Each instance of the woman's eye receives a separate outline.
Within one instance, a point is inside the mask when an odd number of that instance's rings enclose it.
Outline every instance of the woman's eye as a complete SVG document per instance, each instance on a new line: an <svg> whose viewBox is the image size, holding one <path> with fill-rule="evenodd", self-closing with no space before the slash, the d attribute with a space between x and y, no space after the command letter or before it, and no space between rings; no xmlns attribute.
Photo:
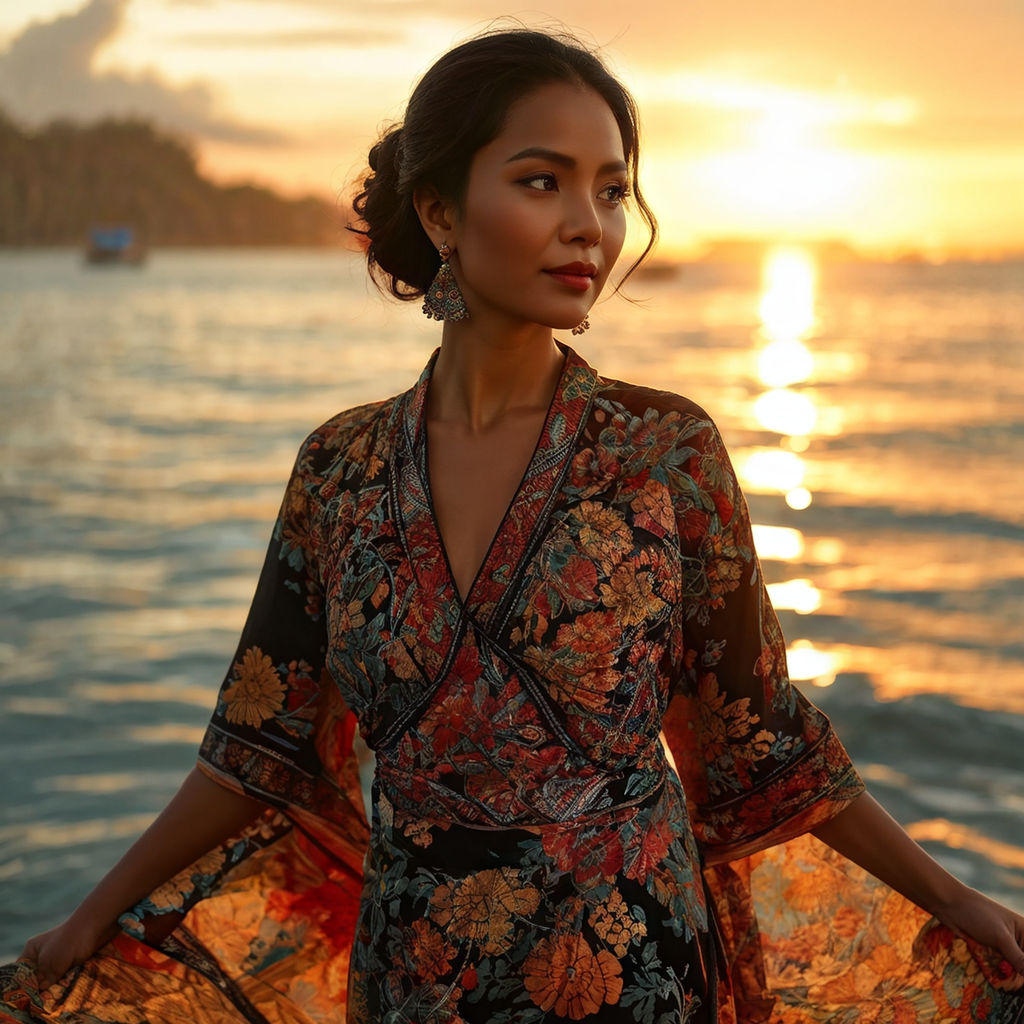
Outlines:
<svg viewBox="0 0 1024 1024"><path fill-rule="evenodd" d="M541 191L557 191L557 183L554 175L544 173L535 175L522 179L520 183L534 190Z"/></svg>
<svg viewBox="0 0 1024 1024"><path fill-rule="evenodd" d="M626 199L629 195L628 188L624 185L616 183L607 185L599 194L599 198L616 203L620 203Z"/></svg>

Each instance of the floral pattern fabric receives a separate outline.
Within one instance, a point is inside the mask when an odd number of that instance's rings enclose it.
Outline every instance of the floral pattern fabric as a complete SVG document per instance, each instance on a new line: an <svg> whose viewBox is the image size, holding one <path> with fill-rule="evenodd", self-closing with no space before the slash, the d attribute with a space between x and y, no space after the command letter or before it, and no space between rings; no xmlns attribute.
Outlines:
<svg viewBox="0 0 1024 1024"><path fill-rule="evenodd" d="M846 1006L852 1020L1015 1020L1019 1003L987 983L967 951L934 927L926 947L944 960L941 1017L934 979L902 945L911 930L867 878L848 885L816 846L792 841L840 810L863 789L827 720L787 680L783 639L763 585L745 505L718 432L702 410L681 397L601 378L568 349L565 365L532 460L468 595L459 598L432 510L425 411L432 362L414 388L395 399L345 412L310 435L298 455L246 627L200 751L200 766L215 780L277 808L122 916L122 935L60 984L39 993L25 964L0 973L0 1020L118 1023L152 1020L422 1024L604 1022L817 1021ZM357 762L360 737L376 758L369 820L364 816ZM828 957L809 956L810 943L855 933L827 947Z"/></svg>

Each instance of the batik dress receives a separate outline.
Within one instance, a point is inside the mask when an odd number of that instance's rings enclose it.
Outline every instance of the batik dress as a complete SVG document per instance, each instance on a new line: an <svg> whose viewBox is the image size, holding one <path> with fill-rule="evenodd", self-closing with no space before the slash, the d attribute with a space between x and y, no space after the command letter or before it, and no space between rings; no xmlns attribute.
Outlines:
<svg viewBox="0 0 1024 1024"><path fill-rule="evenodd" d="M745 506L719 435L704 411L681 397L601 378L568 349L563 370L532 459L469 592L460 598L432 509L425 410L433 359L414 389L394 399L343 413L309 436L299 453L246 627L200 752L200 767L214 780L276 807L123 916L123 936L45 998L9 983L15 1020L349 1022L400 1024L615 1022L1014 1019L944 937L925 949L951 1017L932 1014L939 998L919 963L868 986L846 961L920 937L894 934L903 903L842 922L852 949L833 949L834 977L808 943L810 925L785 915L813 893L822 857L812 845L792 848L766 868L759 852L805 833L846 806L863 788L826 718L788 683L783 638L766 596ZM375 758L369 820L363 814L354 747L357 734ZM756 903L759 870L782 908ZM771 914L771 942L758 935L758 911ZM959 965L958 991L948 985L947 964Z"/></svg>

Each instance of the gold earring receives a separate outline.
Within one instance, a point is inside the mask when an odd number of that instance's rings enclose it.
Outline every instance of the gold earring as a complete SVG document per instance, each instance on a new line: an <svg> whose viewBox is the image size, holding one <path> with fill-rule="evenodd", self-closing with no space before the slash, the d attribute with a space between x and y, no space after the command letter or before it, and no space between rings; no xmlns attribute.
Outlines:
<svg viewBox="0 0 1024 1024"><path fill-rule="evenodd" d="M585 317L581 323L571 329L571 333L574 335L581 335L587 331L591 326L588 317Z"/></svg>
<svg viewBox="0 0 1024 1024"><path fill-rule="evenodd" d="M455 322L467 319L470 315L463 296L451 268L450 259L452 249L443 241L438 251L442 262L433 280L424 295L422 311L427 317L438 321Z"/></svg>

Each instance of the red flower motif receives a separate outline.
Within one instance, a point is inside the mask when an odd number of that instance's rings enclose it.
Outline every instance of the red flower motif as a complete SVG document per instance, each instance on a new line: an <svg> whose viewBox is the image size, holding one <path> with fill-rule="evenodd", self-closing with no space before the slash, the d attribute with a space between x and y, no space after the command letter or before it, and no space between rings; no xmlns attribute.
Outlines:
<svg viewBox="0 0 1024 1024"><path fill-rule="evenodd" d="M570 480L573 486L585 492L588 496L606 488L618 478L621 472L621 465L604 446L588 448L576 455L572 462L570 472Z"/></svg>

